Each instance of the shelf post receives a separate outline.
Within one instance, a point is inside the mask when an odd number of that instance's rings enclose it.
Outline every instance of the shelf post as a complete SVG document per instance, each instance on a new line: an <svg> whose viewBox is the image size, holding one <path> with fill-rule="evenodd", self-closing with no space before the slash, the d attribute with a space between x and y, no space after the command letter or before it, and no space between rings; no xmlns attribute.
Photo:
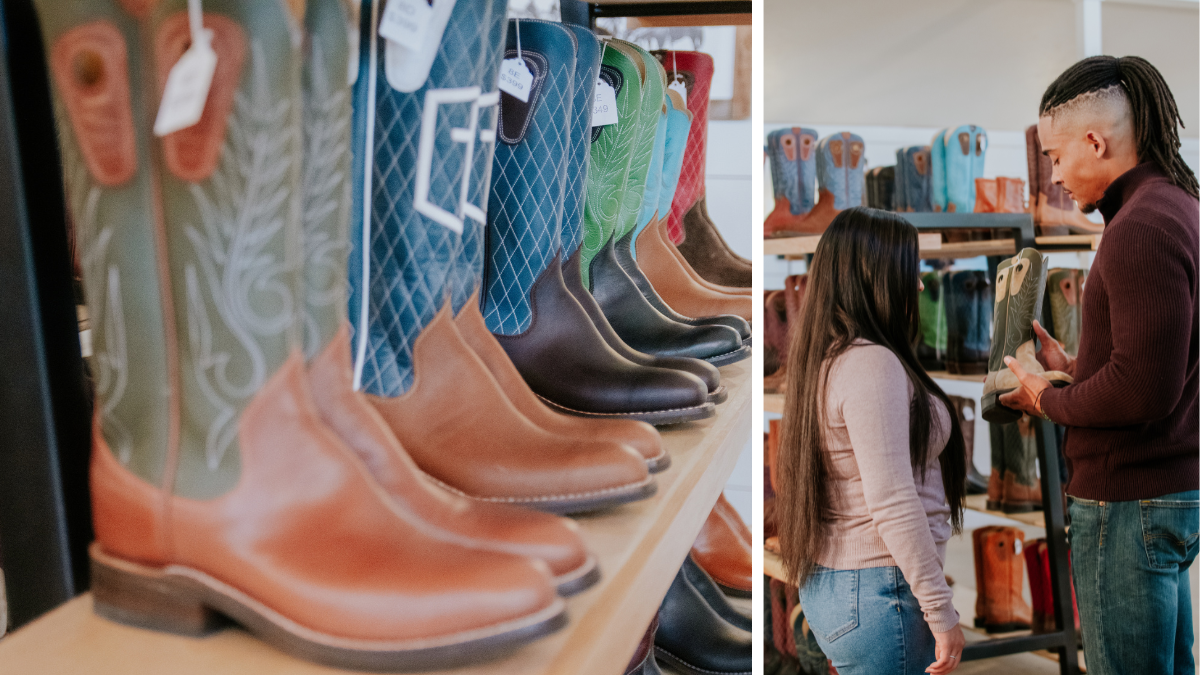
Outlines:
<svg viewBox="0 0 1200 675"><path fill-rule="evenodd" d="M1058 649L1060 672L1064 675L1075 675L1079 674L1077 641L1074 623L1074 609L1069 558L1069 548L1066 534L1063 492L1058 459L1058 446L1054 424L1047 420L1036 420L1035 429L1039 453L1047 548L1050 559L1050 576L1057 631L1062 637L1062 645Z"/></svg>
<svg viewBox="0 0 1200 675"><path fill-rule="evenodd" d="M5 43L0 59L0 289L0 427L0 534L11 624L17 628L86 589L88 581L86 548L92 537L88 482L91 418L81 354L55 127L38 22L30 0L3 0L0 9Z"/></svg>

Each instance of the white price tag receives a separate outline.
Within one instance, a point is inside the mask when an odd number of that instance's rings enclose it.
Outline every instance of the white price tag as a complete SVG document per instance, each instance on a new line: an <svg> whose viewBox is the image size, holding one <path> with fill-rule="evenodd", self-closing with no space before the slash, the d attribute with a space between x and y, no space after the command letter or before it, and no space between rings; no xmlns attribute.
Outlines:
<svg viewBox="0 0 1200 675"><path fill-rule="evenodd" d="M533 80L533 76L523 59L505 59L502 63L500 70L498 84L499 89L519 99L523 102L528 102Z"/></svg>
<svg viewBox="0 0 1200 675"><path fill-rule="evenodd" d="M192 126L200 120L211 85L218 57L211 47L212 31L203 30L201 39L193 41L192 45L179 59L169 73L153 129L156 136L164 136L178 130Z"/></svg>
<svg viewBox="0 0 1200 675"><path fill-rule="evenodd" d="M382 16L378 30L379 35L390 41L417 51L422 47L426 30L432 18L433 11L429 0L389 0Z"/></svg>
<svg viewBox="0 0 1200 675"><path fill-rule="evenodd" d="M667 88L678 93L683 100L685 107L687 103L687 90L686 85L681 77L677 76L674 79Z"/></svg>
<svg viewBox="0 0 1200 675"><path fill-rule="evenodd" d="M598 79L595 92L593 106L592 126L595 127L618 124L618 115L614 88L602 79Z"/></svg>

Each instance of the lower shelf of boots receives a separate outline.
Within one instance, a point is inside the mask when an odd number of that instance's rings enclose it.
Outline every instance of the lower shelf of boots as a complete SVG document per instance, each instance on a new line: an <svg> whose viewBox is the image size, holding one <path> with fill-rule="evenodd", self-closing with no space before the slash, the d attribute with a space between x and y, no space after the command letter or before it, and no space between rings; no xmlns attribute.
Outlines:
<svg viewBox="0 0 1200 675"><path fill-rule="evenodd" d="M965 498L965 508L999 518L1003 518L1011 520L1027 525L1044 528L1045 524L1044 512L1040 510L1021 513L1010 513L987 509L987 494L969 495Z"/></svg>
<svg viewBox="0 0 1200 675"><path fill-rule="evenodd" d="M749 360L721 369L730 396L712 419L662 428L663 441L672 458L671 466L657 476L659 490L653 498L576 519L589 548L596 554L604 577L594 588L567 600L570 623L558 633L523 647L506 658L442 674L530 675L568 673L621 675L749 439L751 428L751 364ZM91 594L83 594L0 641L0 671L7 673L88 673L92 675L208 675L216 672L225 675L324 675L346 672L298 660L274 649L240 629L228 629L205 638L188 638L116 624L93 615Z"/></svg>

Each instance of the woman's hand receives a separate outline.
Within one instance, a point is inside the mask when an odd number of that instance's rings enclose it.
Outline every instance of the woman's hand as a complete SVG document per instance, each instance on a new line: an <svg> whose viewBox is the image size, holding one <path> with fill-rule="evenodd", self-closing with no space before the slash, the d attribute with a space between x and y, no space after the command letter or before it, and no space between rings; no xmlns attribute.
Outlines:
<svg viewBox="0 0 1200 675"><path fill-rule="evenodd" d="M1033 329L1041 344L1041 348L1036 352L1036 360L1048 371L1057 371L1065 373L1074 377L1075 359L1065 352L1061 343L1047 333L1036 319L1033 323Z"/></svg>
<svg viewBox="0 0 1200 675"><path fill-rule="evenodd" d="M933 633L936 642L935 653L936 661L924 671L932 675L945 675L953 671L958 667L965 644L965 639L961 627L955 625L950 631L939 633Z"/></svg>

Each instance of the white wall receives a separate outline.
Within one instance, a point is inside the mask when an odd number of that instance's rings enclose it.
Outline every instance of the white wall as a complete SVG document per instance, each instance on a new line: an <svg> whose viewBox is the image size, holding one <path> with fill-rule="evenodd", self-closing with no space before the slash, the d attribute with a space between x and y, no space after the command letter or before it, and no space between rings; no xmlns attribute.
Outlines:
<svg viewBox="0 0 1200 675"><path fill-rule="evenodd" d="M1041 96L1048 84L1081 56L1076 37L1076 3L1071 0L858 0L851 2L795 2L791 0L764 0L765 99L764 118L767 123L795 124L890 125L909 127L942 127L967 123L998 130L1018 130L1033 122ZM1189 137L1200 137L1200 10L1194 7L1168 8L1109 1L1102 3L1103 53L1144 56L1160 69L1174 93Z"/></svg>

